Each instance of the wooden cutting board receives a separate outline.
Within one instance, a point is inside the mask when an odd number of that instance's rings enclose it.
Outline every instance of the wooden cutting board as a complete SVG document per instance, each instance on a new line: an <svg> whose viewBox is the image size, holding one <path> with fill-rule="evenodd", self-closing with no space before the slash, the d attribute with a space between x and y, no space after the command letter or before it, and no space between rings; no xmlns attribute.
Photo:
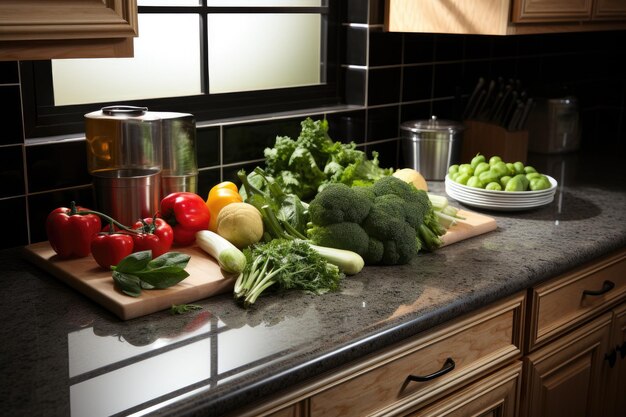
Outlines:
<svg viewBox="0 0 626 417"><path fill-rule="evenodd" d="M91 256L83 258L65 260L58 258L47 241L26 246L24 251L28 259L78 291L90 298L112 312L120 318L126 320L142 316L170 308L174 304L186 304L218 294L232 290L236 276L223 272L214 259L196 246L177 248L173 249L192 256L185 270L191 274L178 284L169 288L160 290L143 290L141 295L135 298L124 294L115 288L112 273L99 267Z"/></svg>
<svg viewBox="0 0 626 417"><path fill-rule="evenodd" d="M32 262L107 309L123 320L127 320L170 308L174 304L182 304L191 303L215 295L231 291L236 277L221 270L215 260L196 246L174 249L192 256L186 269L190 276L175 286L161 290L144 290L138 298L125 295L115 288L111 272L100 268L91 257L64 260L57 257L47 241L25 246L24 251L27 258ZM464 217L443 236L444 246L494 230L497 226L493 218L470 211L460 210L458 214Z"/></svg>
<svg viewBox="0 0 626 417"><path fill-rule="evenodd" d="M459 210L458 215L465 218L464 220L458 220L456 225L452 226L443 237L444 245L445 246L479 235L495 230L497 226L495 219L486 215L470 211L463 210Z"/></svg>

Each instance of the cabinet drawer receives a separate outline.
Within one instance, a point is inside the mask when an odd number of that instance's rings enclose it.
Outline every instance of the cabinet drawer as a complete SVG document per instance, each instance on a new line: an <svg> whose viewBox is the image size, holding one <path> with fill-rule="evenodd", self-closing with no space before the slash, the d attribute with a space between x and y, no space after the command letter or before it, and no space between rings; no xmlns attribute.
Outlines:
<svg viewBox="0 0 626 417"><path fill-rule="evenodd" d="M611 305L620 301L626 297L626 250L622 250L617 253L542 284L534 287L531 299L530 333L528 339L529 351L542 344L581 324L586 320L606 309Z"/></svg>
<svg viewBox="0 0 626 417"><path fill-rule="evenodd" d="M443 326L334 374L310 399L310 412L312 417L383 415L400 413L428 403L486 373L492 371L505 362L520 355L523 304L524 298L523 293L449 324ZM454 368L440 376L424 382L411 381L408 376L428 376L446 367L446 362L450 357L454 362Z"/></svg>
<svg viewBox="0 0 626 417"><path fill-rule="evenodd" d="M517 361L494 373L486 376L459 391L456 391L451 395L415 412L405 417L458 417L475 416L486 417L490 416L509 417L516 417L519 404L521 382L522 362Z"/></svg>

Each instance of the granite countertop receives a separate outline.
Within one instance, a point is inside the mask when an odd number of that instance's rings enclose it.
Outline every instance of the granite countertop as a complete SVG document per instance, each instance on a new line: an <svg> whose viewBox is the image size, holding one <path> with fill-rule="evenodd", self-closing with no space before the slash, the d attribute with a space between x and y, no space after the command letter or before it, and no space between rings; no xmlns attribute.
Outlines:
<svg viewBox="0 0 626 417"><path fill-rule="evenodd" d="M618 165L607 166L603 161L579 153L562 156L536 156L534 166L560 180L556 198L551 204L534 210L515 212L482 212L497 218L498 229L493 232L445 247L434 253L422 253L409 265L393 267L366 267L360 274L345 279L340 292L317 296L294 292L259 299L255 308L246 311L236 306L229 293L196 302L205 308L179 317L162 312L124 322L50 275L21 259L19 248L0 251L1 284L0 405L11 415L50 416L147 415L218 415L267 396L408 337L524 289L626 245L626 177ZM432 192L444 194L443 182L430 182ZM595 175L587 175L591 166Z"/></svg>

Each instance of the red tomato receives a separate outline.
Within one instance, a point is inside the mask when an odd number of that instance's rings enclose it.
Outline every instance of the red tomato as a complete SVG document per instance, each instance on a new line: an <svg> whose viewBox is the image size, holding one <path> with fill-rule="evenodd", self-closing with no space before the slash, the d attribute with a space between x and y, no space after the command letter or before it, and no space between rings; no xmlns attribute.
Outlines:
<svg viewBox="0 0 626 417"><path fill-rule="evenodd" d="M124 258L132 253L133 253L133 239L129 234L115 233L99 233L91 240L91 251L94 258L98 264L103 268L110 269L111 266L115 266Z"/></svg>
<svg viewBox="0 0 626 417"><path fill-rule="evenodd" d="M140 230L144 232L140 234L133 234L134 252L151 250L153 259L169 251L172 245L174 237L174 233L171 226L161 218L156 218L153 223L153 218L146 218L141 221L136 222L132 229Z"/></svg>

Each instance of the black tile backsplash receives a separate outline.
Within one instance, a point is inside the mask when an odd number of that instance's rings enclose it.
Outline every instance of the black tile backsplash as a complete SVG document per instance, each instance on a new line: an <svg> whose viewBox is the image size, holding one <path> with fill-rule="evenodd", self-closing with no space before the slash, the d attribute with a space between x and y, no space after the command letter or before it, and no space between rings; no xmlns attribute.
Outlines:
<svg viewBox="0 0 626 417"><path fill-rule="evenodd" d="M17 85L0 85L0 126L2 126L2 130L0 134L0 145L14 144L23 143L21 103L20 92L20 87Z"/></svg>
<svg viewBox="0 0 626 417"><path fill-rule="evenodd" d="M384 67L382 68L373 68L369 70L368 79L368 105L372 106L374 105L400 103L401 74L401 67Z"/></svg>
<svg viewBox="0 0 626 417"><path fill-rule="evenodd" d="M622 46L626 40L626 31L509 36L450 35L383 32L384 0L347 0L341 7L343 25L342 48L343 88L346 103L356 107L337 112L310 114L313 119L328 117L330 138L345 142L353 141L368 152L378 151L382 167L395 167L403 164L402 147L399 138L399 122L430 118L433 114L442 119L460 120L464 104L480 76L489 80L498 77L519 79L532 97L570 95L579 97L584 147L606 146L623 151L626 147L626 74L620 64L626 52ZM56 142L52 139L42 144L24 143L18 66L16 62L0 62L0 123L3 129L0 135L0 211L13 214L9 235L0 244L2 248L45 240L44 221L49 212L74 200L85 206L93 206L93 194L86 166L84 141ZM199 169L198 192L204 199L210 188L219 181L228 180L238 183L237 173L241 168L249 172L262 162L264 148L274 144L277 135L286 135L295 139L300 131L300 123L308 114L304 112L288 117L263 116L261 108L258 118L220 123L200 120L197 132L197 152Z"/></svg>
<svg viewBox="0 0 626 417"><path fill-rule="evenodd" d="M26 194L25 193L25 183L23 157L23 146L19 145L12 146L8 146L0 147L0 166L2 167L2 171L0 171L0 198Z"/></svg>
<svg viewBox="0 0 626 417"><path fill-rule="evenodd" d="M274 120L267 122L261 122L228 126L223 126L223 164L229 164L253 160L264 158L264 148L273 146L277 136L286 136L296 139L301 131L301 124L302 118L294 118L292 119L284 119Z"/></svg>
<svg viewBox="0 0 626 417"><path fill-rule="evenodd" d="M0 84L19 83L19 75L17 62L13 61L0 61Z"/></svg>
<svg viewBox="0 0 626 417"><path fill-rule="evenodd" d="M0 238L0 249L3 249L16 246L20 246L28 244L28 229L27 220L26 197L23 196L5 199L0 199L0 212L4 214L9 221L3 222L3 232Z"/></svg>
<svg viewBox="0 0 626 417"><path fill-rule="evenodd" d="M92 180L87 168L85 141L71 141L26 147L26 155L29 193L89 184Z"/></svg>
<svg viewBox="0 0 626 417"><path fill-rule="evenodd" d="M197 128L196 137L197 165L199 169L210 167L219 166L220 164L220 153L221 149L220 144L220 127L212 127L208 128Z"/></svg>

